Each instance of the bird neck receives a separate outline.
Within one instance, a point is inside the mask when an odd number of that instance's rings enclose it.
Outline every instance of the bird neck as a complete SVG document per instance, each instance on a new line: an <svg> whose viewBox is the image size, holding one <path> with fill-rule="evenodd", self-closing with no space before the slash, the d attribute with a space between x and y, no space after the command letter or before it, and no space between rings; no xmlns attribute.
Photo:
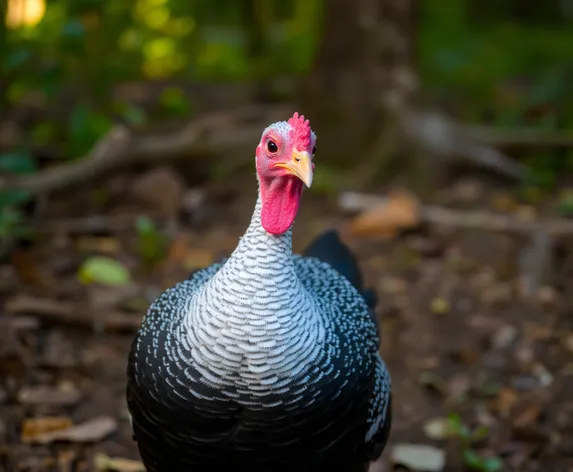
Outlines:
<svg viewBox="0 0 573 472"><path fill-rule="evenodd" d="M261 225L262 200L259 194L249 226L232 254L221 268L206 285L204 290L211 302L216 304L220 312L238 313L245 309L251 310L251 314L257 313L259 317L276 315L275 310L270 308L271 302L277 299L293 301L303 296L305 291L295 271L292 250L292 228L280 235L274 235L267 232ZM287 316L288 306L284 305L279 311L284 310Z"/></svg>
<svg viewBox="0 0 573 472"><path fill-rule="evenodd" d="M250 223L247 229L231 257L245 257L257 259L263 264L270 259L284 263L287 269L293 266L292 255L292 226L282 234L276 235L267 232L262 225L263 200L260 191L258 196Z"/></svg>
<svg viewBox="0 0 573 472"><path fill-rule="evenodd" d="M290 229L283 234L275 236L265 231L260 223L262 205L259 197L249 226L234 252L214 276L205 283L188 303L186 320L182 325L186 343L193 350L194 366L202 376L202 381L217 389L233 391L237 386L247 391L256 390L258 395L265 392L270 393L275 382L295 376L309 362L319 356L323 349L325 331L316 301L304 287L295 270L292 252L292 234Z"/></svg>

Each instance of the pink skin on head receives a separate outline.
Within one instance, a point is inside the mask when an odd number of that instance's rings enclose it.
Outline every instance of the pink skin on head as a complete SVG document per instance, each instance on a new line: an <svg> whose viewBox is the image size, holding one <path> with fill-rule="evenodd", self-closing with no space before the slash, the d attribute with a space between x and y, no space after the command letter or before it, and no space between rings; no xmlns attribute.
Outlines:
<svg viewBox="0 0 573 472"><path fill-rule="evenodd" d="M284 234L292 225L299 209L304 184L302 180L287 169L275 165L279 163L293 163L293 152L307 152L311 157L316 139L307 120L295 113L287 123L278 123L268 128L263 135L256 151L256 167L259 180L262 203L261 222L264 229L269 233L276 235ZM276 152L269 148L269 140L276 144ZM313 162L311 168L315 169Z"/></svg>

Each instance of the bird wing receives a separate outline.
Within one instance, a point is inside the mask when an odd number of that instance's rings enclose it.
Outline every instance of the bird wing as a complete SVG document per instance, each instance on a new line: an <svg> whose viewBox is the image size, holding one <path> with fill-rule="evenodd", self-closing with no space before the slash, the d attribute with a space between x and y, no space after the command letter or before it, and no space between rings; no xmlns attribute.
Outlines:
<svg viewBox="0 0 573 472"><path fill-rule="evenodd" d="M328 264L345 278L355 287L365 300L371 318L376 327L376 333L379 337L379 326L375 311L377 300L375 290L364 287L363 276L356 258L348 247L342 241L336 230L328 230L316 237L307 247L302 254L307 257L313 257ZM377 354L374 374L373 389L369 407L369 427L366 437L367 454L372 461L378 458L384 449L388 440L392 423L391 386L390 376L381 357Z"/></svg>
<svg viewBox="0 0 573 472"><path fill-rule="evenodd" d="M337 231L333 229L322 233L309 244L302 254L307 257L313 257L328 264L348 280L361 294L365 300L368 307L370 315L376 326L378 332L378 323L375 311L377 300L376 292L372 289L364 287L363 276L356 258L348 247L341 240Z"/></svg>

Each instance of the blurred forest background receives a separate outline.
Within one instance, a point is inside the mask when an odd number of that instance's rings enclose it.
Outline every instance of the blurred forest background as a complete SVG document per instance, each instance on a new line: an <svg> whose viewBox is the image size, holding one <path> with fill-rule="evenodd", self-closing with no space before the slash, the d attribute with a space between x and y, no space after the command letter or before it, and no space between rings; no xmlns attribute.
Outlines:
<svg viewBox="0 0 573 472"><path fill-rule="evenodd" d="M526 2L522 0L212 0L0 0L0 213L0 471L141 471L124 409L125 355L143 313L156 295L191 271L229 253L246 226L254 200L253 155L263 127L299 111L309 118L319 137L314 187L307 191L295 238L295 250L322 228L337 225L360 257L368 277L381 296L382 348L394 379L397 402L393 439L382 467L424 471L573 470L573 323L570 291L573 188L573 1Z"/></svg>

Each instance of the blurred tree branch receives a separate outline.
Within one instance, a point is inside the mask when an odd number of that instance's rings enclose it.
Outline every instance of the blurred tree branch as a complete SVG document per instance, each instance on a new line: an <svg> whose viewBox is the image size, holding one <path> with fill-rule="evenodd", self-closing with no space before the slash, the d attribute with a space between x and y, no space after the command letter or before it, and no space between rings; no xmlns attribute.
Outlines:
<svg viewBox="0 0 573 472"><path fill-rule="evenodd" d="M224 111L201 115L178 129L168 131L136 134L119 125L103 136L87 155L70 163L49 168L39 173L15 179L0 178L0 191L17 189L29 191L35 194L54 191L99 177L117 169L139 162L155 162L180 158L186 156L221 152L234 146L247 146L257 139L262 126L269 122L282 119L290 113L289 106L253 106L230 111ZM440 157L458 156L480 166L518 180L525 176L524 167L496 149L495 146L553 147L573 147L573 137L568 131L544 131L524 129L503 130L493 127L466 124L457 122L438 112L414 110L411 114L402 117L400 135L409 137L423 153ZM393 128L383 128L378 143L381 147L377 148L378 153L391 149ZM419 158L432 163L430 158L426 155ZM236 167L238 163L235 155L231 167ZM379 165L377 158L373 164Z"/></svg>
<svg viewBox="0 0 573 472"><path fill-rule="evenodd" d="M134 134L123 126L117 126L101 138L89 154L70 163L49 168L37 174L16 178L0 180L0 191L19 189L38 194L54 191L100 177L109 172L137 162L163 161L196 154L216 152L234 147L256 142L262 129L267 123L284 118L288 112L284 107L251 106L232 111L227 111L203 115L193 119L180 129L157 134Z"/></svg>
<svg viewBox="0 0 573 472"><path fill-rule="evenodd" d="M509 232L524 234L535 234L541 230L554 237L573 234L573 221L563 218L521 219L508 215L498 214L485 210L457 210L431 205L427 205L418 201L418 222L423 223L449 227ZM340 208L348 212L357 212L368 211L388 204L391 199L377 195L352 192L345 192L340 195L339 202Z"/></svg>

